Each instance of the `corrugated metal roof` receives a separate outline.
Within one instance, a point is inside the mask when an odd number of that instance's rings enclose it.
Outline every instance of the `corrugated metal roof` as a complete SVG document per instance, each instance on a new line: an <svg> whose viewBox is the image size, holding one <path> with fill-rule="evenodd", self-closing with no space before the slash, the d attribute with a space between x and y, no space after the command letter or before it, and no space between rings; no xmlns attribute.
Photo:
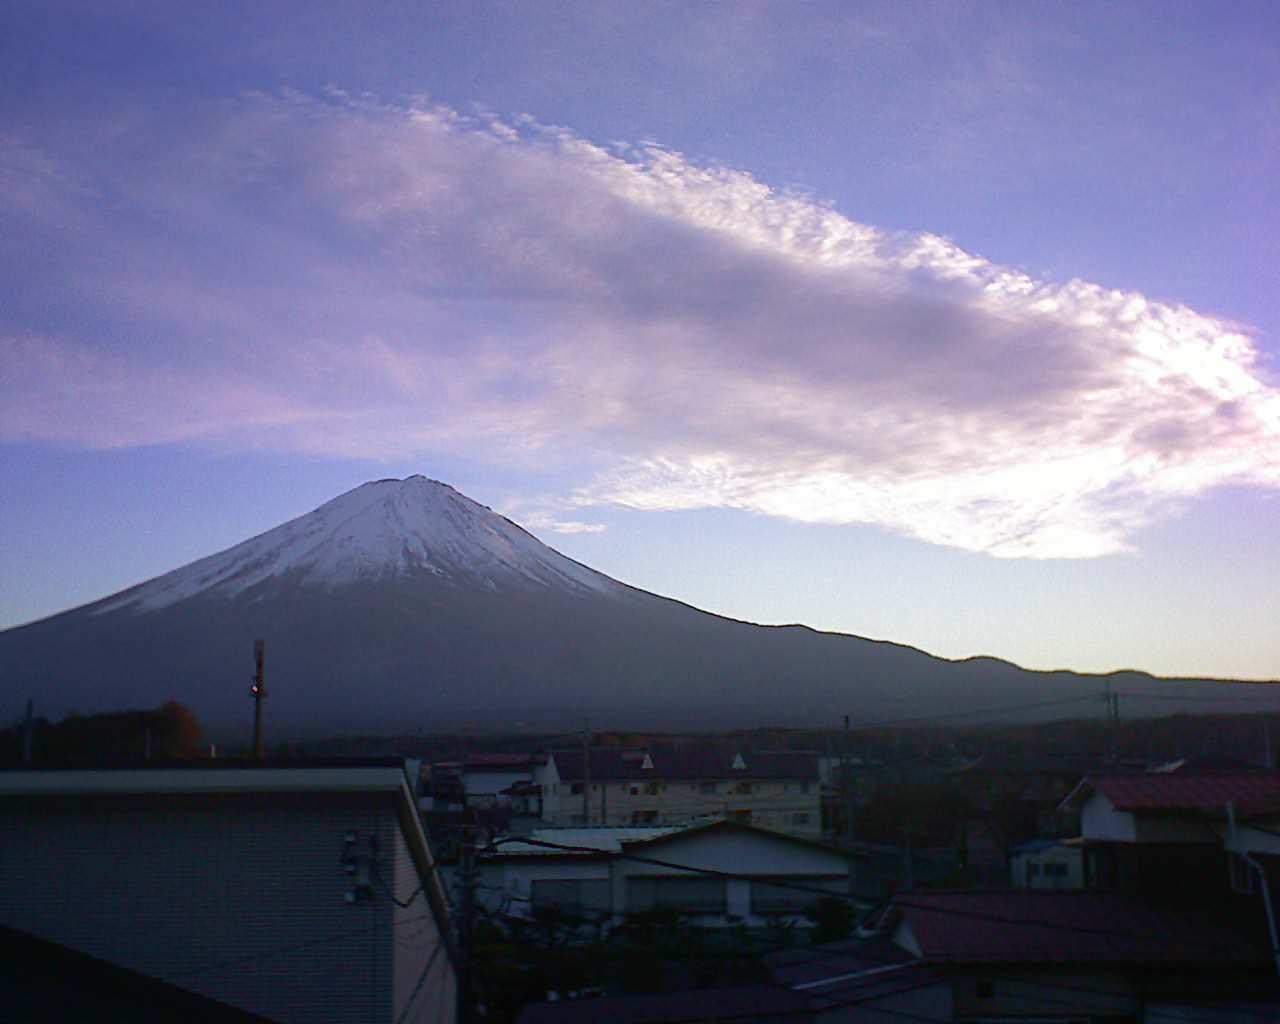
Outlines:
<svg viewBox="0 0 1280 1024"><path fill-rule="evenodd" d="M1266 965L1270 959L1267 950L1246 940L1230 922L1207 912L1150 905L1120 894L1084 890L1068 891L1015 890L994 892L910 892L893 897L892 908L903 915L927 962L1035 964L1042 963L1094 963L1175 965Z"/></svg>

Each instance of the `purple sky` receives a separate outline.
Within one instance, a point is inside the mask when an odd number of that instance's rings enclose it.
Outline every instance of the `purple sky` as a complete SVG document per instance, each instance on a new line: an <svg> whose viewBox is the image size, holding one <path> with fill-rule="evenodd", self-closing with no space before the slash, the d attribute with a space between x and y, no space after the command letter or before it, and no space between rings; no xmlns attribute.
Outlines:
<svg viewBox="0 0 1280 1024"><path fill-rule="evenodd" d="M1037 666L1280 677L1280 546L1274 526L1280 471L1280 244L1280 17L1270 4L691 5L407 4L399 7L227 4L201 12L143 3L105 17L95 5L18 3L0 17L0 627L90 600L238 541L373 477L425 472L510 515L568 554L638 586L756 621L797 621L915 644L945 656L988 652Z"/></svg>

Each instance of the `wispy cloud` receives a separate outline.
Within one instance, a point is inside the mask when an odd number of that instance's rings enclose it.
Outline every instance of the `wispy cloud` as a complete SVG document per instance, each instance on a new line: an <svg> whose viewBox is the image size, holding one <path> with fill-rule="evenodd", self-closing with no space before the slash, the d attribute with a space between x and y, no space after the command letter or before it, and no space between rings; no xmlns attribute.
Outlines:
<svg viewBox="0 0 1280 1024"><path fill-rule="evenodd" d="M447 452L576 474L572 505L621 504L642 509L731 507L811 522L873 524L936 543L1012 557L1084 557L1124 550L1136 529L1211 488L1230 483L1280 485L1280 394L1260 373L1249 332L1235 324L1081 281L1049 283L987 261L938 236L890 234L729 168L699 166L655 145L604 147L529 119L468 118L439 107L391 108L344 98L252 97L195 112L182 129L134 122L127 130L10 142L3 180L18 179L0 200L0 264L11 283L1 320L0 436L107 446L180 441L386 458ZM588 531L593 525L556 515L541 528Z"/></svg>

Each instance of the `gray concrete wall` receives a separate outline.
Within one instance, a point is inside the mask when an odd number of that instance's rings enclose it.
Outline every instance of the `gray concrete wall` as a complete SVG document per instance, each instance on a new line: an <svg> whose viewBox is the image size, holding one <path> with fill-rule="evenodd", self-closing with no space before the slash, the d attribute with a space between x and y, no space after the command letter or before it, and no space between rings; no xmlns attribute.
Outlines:
<svg viewBox="0 0 1280 1024"><path fill-rule="evenodd" d="M376 835L384 864L394 855L389 872L398 891L412 890L393 802L364 796L279 796L269 798L242 796L0 799L0 923L4 924L281 1021L316 1022L388 1021L407 1000L412 963L421 964L439 938L425 900L401 916L375 884L371 895L351 904L345 899L354 879L341 867L347 833L355 833L360 850ZM426 928L413 939L406 917L418 917ZM453 1020L452 1011L445 1017L416 1014L414 1020Z"/></svg>

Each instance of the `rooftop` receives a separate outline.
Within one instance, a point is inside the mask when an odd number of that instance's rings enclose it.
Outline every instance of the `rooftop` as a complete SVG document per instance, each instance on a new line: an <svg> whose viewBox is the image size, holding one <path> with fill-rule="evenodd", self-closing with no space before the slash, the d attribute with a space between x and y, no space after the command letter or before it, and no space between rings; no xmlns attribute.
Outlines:
<svg viewBox="0 0 1280 1024"><path fill-rule="evenodd" d="M1233 803L1239 814L1255 814L1280 809L1280 773L1249 771L1234 773L1148 773L1137 775L1096 775L1085 778L1064 801L1065 807L1080 807L1094 792L1101 792L1119 811L1164 814L1192 813L1223 817L1227 803Z"/></svg>
<svg viewBox="0 0 1280 1024"><path fill-rule="evenodd" d="M1248 941L1228 922L1207 912L1156 906L1116 893L1081 890L1011 890L912 892L895 895L887 912L900 914L926 961L933 963L994 963L1017 964L1066 963L1220 966L1266 965L1271 961L1267 950Z"/></svg>
<svg viewBox="0 0 1280 1024"><path fill-rule="evenodd" d="M754 752L745 750L740 752L688 749L663 749L637 750L603 748L590 751L589 772L584 772L584 758L581 750L554 751L553 755L560 778L566 781L580 781L588 774L592 781L672 779L689 780L740 779L746 780L785 779L816 782L818 778L817 757L814 753L783 751Z"/></svg>
<svg viewBox="0 0 1280 1024"><path fill-rule="evenodd" d="M106 768L26 768L0 771L0 796L172 794L248 792L259 793L312 792L397 792L408 785L402 758L270 760L208 759L181 761L147 761Z"/></svg>

